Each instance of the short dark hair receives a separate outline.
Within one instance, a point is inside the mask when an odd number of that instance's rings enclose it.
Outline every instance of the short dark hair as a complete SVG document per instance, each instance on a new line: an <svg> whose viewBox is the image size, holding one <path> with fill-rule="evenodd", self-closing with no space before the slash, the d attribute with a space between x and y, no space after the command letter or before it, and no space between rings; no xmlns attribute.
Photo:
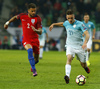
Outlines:
<svg viewBox="0 0 100 89"><path fill-rule="evenodd" d="M70 15L74 14L72 10L70 8L68 11L67 9L66 15Z"/></svg>
<svg viewBox="0 0 100 89"><path fill-rule="evenodd" d="M85 13L84 16L86 15L90 15L87 13Z"/></svg>
<svg viewBox="0 0 100 89"><path fill-rule="evenodd" d="M28 9L32 8L36 8L36 5L34 3L30 3L27 8Z"/></svg>

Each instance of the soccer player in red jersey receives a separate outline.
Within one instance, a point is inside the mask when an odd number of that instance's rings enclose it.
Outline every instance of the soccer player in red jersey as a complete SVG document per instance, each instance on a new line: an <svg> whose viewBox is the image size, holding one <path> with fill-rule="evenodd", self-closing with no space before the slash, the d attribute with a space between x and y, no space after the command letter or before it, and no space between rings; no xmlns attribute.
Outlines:
<svg viewBox="0 0 100 89"><path fill-rule="evenodd" d="M9 24L10 23L18 19L20 19L22 23L22 27L23 31L22 40L23 40L22 42L25 49L27 50L28 54L28 58L33 72L33 76L37 76L36 67L35 69L35 64L38 63L39 59L39 45L38 34L42 34L42 29L41 18L37 15L36 14L36 5L34 3L30 3L28 6L28 13L21 13L13 17L8 21L4 24L4 28L7 29Z"/></svg>

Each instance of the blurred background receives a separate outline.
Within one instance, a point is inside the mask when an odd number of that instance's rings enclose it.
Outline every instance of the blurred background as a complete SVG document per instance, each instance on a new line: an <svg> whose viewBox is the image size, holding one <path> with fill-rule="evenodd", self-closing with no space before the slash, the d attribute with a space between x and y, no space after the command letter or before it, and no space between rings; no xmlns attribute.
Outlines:
<svg viewBox="0 0 100 89"><path fill-rule="evenodd" d="M88 13L90 16L90 22L91 20L94 24L96 28L96 38L93 42L93 45L91 51L100 51L100 0L0 0L0 49L17 49L24 50L24 49L21 42L22 29L21 22L22 21L18 20L14 22L10 23L9 27L6 31L3 27L4 23L8 20L15 15L19 14L20 13L27 13L27 5L30 3L35 3L37 6L37 13L42 19L42 23L43 25L46 29L49 36L49 42L45 44L44 50L47 51L51 50L64 51L65 49L65 42L67 35L66 36L66 31L64 27L54 27L53 31L51 33L48 28L52 23L61 22L65 21L66 19L66 13L67 9L71 8L74 12L75 14L75 18L78 20L83 21L83 17L84 13Z"/></svg>

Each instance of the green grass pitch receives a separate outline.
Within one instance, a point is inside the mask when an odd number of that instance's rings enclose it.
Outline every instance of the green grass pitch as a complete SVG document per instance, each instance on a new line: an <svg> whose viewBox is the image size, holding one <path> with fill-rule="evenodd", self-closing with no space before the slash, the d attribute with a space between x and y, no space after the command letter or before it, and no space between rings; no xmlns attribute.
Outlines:
<svg viewBox="0 0 100 89"><path fill-rule="evenodd" d="M66 84L64 79L65 73L65 66L67 58L66 57L66 53L64 52L51 51L49 52L44 52L43 57L43 59L39 61L39 62L36 66L37 71L38 75L39 76L34 77L32 76L32 72L30 72L30 67L31 69L27 56L27 51L23 50L0 50L0 89L100 89L100 53L98 52L92 52L90 56L90 60L91 64L90 68L91 72L90 74L87 74L83 68L81 66L78 60L77 61L75 57L73 61L72 62L72 66L70 79L70 83L68 84ZM86 84L82 86L78 86L75 81L77 75L79 75L80 74L86 76Z"/></svg>

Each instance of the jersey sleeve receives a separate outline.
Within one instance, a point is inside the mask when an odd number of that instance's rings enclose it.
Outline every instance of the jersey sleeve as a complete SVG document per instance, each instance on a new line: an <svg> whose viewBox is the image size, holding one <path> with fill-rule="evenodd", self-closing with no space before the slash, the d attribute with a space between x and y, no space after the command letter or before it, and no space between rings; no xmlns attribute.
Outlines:
<svg viewBox="0 0 100 89"><path fill-rule="evenodd" d="M46 28L44 28L44 32L47 33Z"/></svg>
<svg viewBox="0 0 100 89"><path fill-rule="evenodd" d="M42 28L42 21L40 17L38 15L37 20L37 29L40 28Z"/></svg>
<svg viewBox="0 0 100 89"><path fill-rule="evenodd" d="M22 18L20 17L26 14L25 13L21 13L17 15L17 19L18 19Z"/></svg>
<svg viewBox="0 0 100 89"><path fill-rule="evenodd" d="M66 20L63 24L64 28L66 25Z"/></svg>
<svg viewBox="0 0 100 89"><path fill-rule="evenodd" d="M87 30L86 26L82 23L81 22L80 27L83 33L84 32Z"/></svg>
<svg viewBox="0 0 100 89"><path fill-rule="evenodd" d="M92 29L96 28L95 27L93 23L91 23L92 25Z"/></svg>

